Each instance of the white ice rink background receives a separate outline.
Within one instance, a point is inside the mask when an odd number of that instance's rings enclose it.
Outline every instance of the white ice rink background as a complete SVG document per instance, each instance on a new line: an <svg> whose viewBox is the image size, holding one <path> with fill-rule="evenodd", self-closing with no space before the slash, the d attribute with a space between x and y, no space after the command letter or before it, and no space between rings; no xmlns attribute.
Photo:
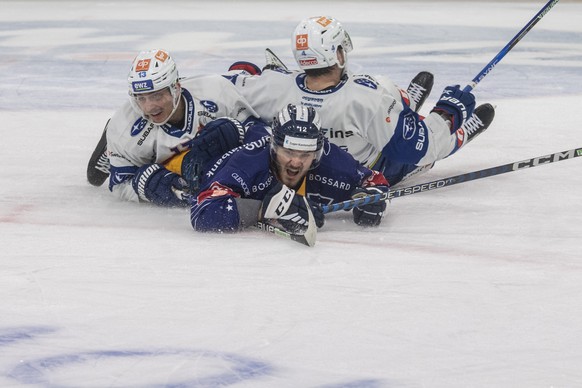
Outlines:
<svg viewBox="0 0 582 388"><path fill-rule="evenodd" d="M166 48L174 55L182 75L223 72L236 59L264 64L263 50L268 46L293 68L289 37L299 19L326 13L341 20L352 36L355 48L348 60L353 71L386 74L404 88L417 71L433 71L436 85L422 112L427 114L446 84L467 84L546 2L542 1L514 2L303 2L169 1L0 1L0 387L272 387L349 388L410 387L582 387L582 157L392 200L385 222L378 229L360 229L345 211L329 215L313 249L253 230L234 235L196 234L189 225L188 211L119 202L104 187L94 188L85 181L86 164L108 118L126 97L126 77L132 57L143 49ZM498 113L489 130L460 152L410 183L419 183L582 146L582 3L559 2L474 90L478 101L496 104Z"/></svg>

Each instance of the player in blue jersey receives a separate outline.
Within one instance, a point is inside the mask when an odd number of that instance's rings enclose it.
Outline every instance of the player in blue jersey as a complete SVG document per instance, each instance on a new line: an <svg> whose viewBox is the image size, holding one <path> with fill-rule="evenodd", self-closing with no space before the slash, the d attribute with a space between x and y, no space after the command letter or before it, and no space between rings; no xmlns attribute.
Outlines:
<svg viewBox="0 0 582 388"><path fill-rule="evenodd" d="M319 116L313 108L290 104L276 114L272 124L271 134L230 151L207 169L199 194L193 199L191 209L191 224L196 231L232 232L253 225L262 220L276 222L288 232L301 233L313 217L318 228L324 224L324 215L316 204L329 204L363 195L387 192L390 186L383 175L360 164L349 154L327 140L321 127ZM379 225L386 208L386 202L379 202L353 209L353 215L355 223L365 226Z"/></svg>

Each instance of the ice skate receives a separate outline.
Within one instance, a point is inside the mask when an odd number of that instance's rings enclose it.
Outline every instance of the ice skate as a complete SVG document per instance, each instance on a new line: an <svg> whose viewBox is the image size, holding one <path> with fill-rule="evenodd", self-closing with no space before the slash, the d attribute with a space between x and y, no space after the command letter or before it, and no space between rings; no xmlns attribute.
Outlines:
<svg viewBox="0 0 582 388"><path fill-rule="evenodd" d="M418 112L429 95L432 89L434 82L434 77L432 73L424 71L422 71L415 76L410 83L407 89L407 91L410 101L410 106L414 111Z"/></svg>
<svg viewBox="0 0 582 388"><path fill-rule="evenodd" d="M464 144L468 143L474 139L488 128L493 120L495 115L495 109L491 104L487 103L479 106L475 109L471 117L464 123L460 129L464 131L465 141L464 139Z"/></svg>

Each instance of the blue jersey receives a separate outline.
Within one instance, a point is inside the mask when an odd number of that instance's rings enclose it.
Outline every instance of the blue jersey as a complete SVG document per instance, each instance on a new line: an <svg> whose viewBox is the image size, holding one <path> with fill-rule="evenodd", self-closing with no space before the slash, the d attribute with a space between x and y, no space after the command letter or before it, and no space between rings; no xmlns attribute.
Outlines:
<svg viewBox="0 0 582 388"><path fill-rule="evenodd" d="M191 222L194 229L201 231L232 231L240 229L240 216L235 198L244 198L262 201L271 188L276 185L278 181L271 167L270 136L265 136L258 140L239 147L227 153L207 170L199 194L193 201L191 209ZM329 204L350 199L353 191L378 174L365 167L355 160L351 155L325 140L323 152L319 165L307 173L304 184L306 198L315 203Z"/></svg>

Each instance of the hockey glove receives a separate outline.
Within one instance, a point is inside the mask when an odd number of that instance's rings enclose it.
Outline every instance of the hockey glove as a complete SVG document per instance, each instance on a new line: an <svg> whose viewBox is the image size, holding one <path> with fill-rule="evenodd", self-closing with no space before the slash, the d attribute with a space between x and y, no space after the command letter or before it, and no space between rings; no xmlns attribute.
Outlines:
<svg viewBox="0 0 582 388"><path fill-rule="evenodd" d="M239 61L234 63L229 67L228 71L241 71L245 72L250 75L259 75L262 73L260 68L256 65L250 62L244 61Z"/></svg>
<svg viewBox="0 0 582 388"><path fill-rule="evenodd" d="M378 226L381 222L382 218L387 206L386 200L373 203L370 203L353 209L353 217L356 224L367 227L372 226ZM385 193L388 189L386 186L372 186L368 187L355 189L352 194L352 198L355 199L370 195L381 194Z"/></svg>
<svg viewBox="0 0 582 388"><path fill-rule="evenodd" d="M132 181L132 185L140 200L140 201L153 203L157 205L171 207L183 207L188 206L189 195L187 193L188 186L187 182L183 179L179 175L169 171L159 164L149 164L141 167L137 172Z"/></svg>
<svg viewBox="0 0 582 388"><path fill-rule="evenodd" d="M200 176L205 165L212 160L221 156L232 149L237 147L243 143L246 130L238 120L224 117L216 119L207 124L194 139L190 140L190 151L186 153L182 161L181 170L181 174L188 183L191 191L194 192L198 190L200 182Z"/></svg>
<svg viewBox="0 0 582 388"><path fill-rule="evenodd" d="M454 86L447 86L444 90L440 98L437 102L435 108L431 111L450 116L451 123L451 133L456 132L458 128L462 126L465 120L471 116L475 107L475 96L470 92L463 92L458 84Z"/></svg>
<svg viewBox="0 0 582 388"><path fill-rule="evenodd" d="M259 219L275 219L280 223L283 228L292 233L304 233L307 228L309 220L309 215L308 208L310 208L317 227L322 227L324 224L324 217L323 213L319 207L312 204L304 197L298 194L292 189L278 182L266 195L259 210Z"/></svg>
<svg viewBox="0 0 582 388"><path fill-rule="evenodd" d="M243 144L246 130L238 120L233 119L226 117L222 117L209 122L190 143L190 148L200 154L207 154L210 158L220 156L230 150Z"/></svg>

